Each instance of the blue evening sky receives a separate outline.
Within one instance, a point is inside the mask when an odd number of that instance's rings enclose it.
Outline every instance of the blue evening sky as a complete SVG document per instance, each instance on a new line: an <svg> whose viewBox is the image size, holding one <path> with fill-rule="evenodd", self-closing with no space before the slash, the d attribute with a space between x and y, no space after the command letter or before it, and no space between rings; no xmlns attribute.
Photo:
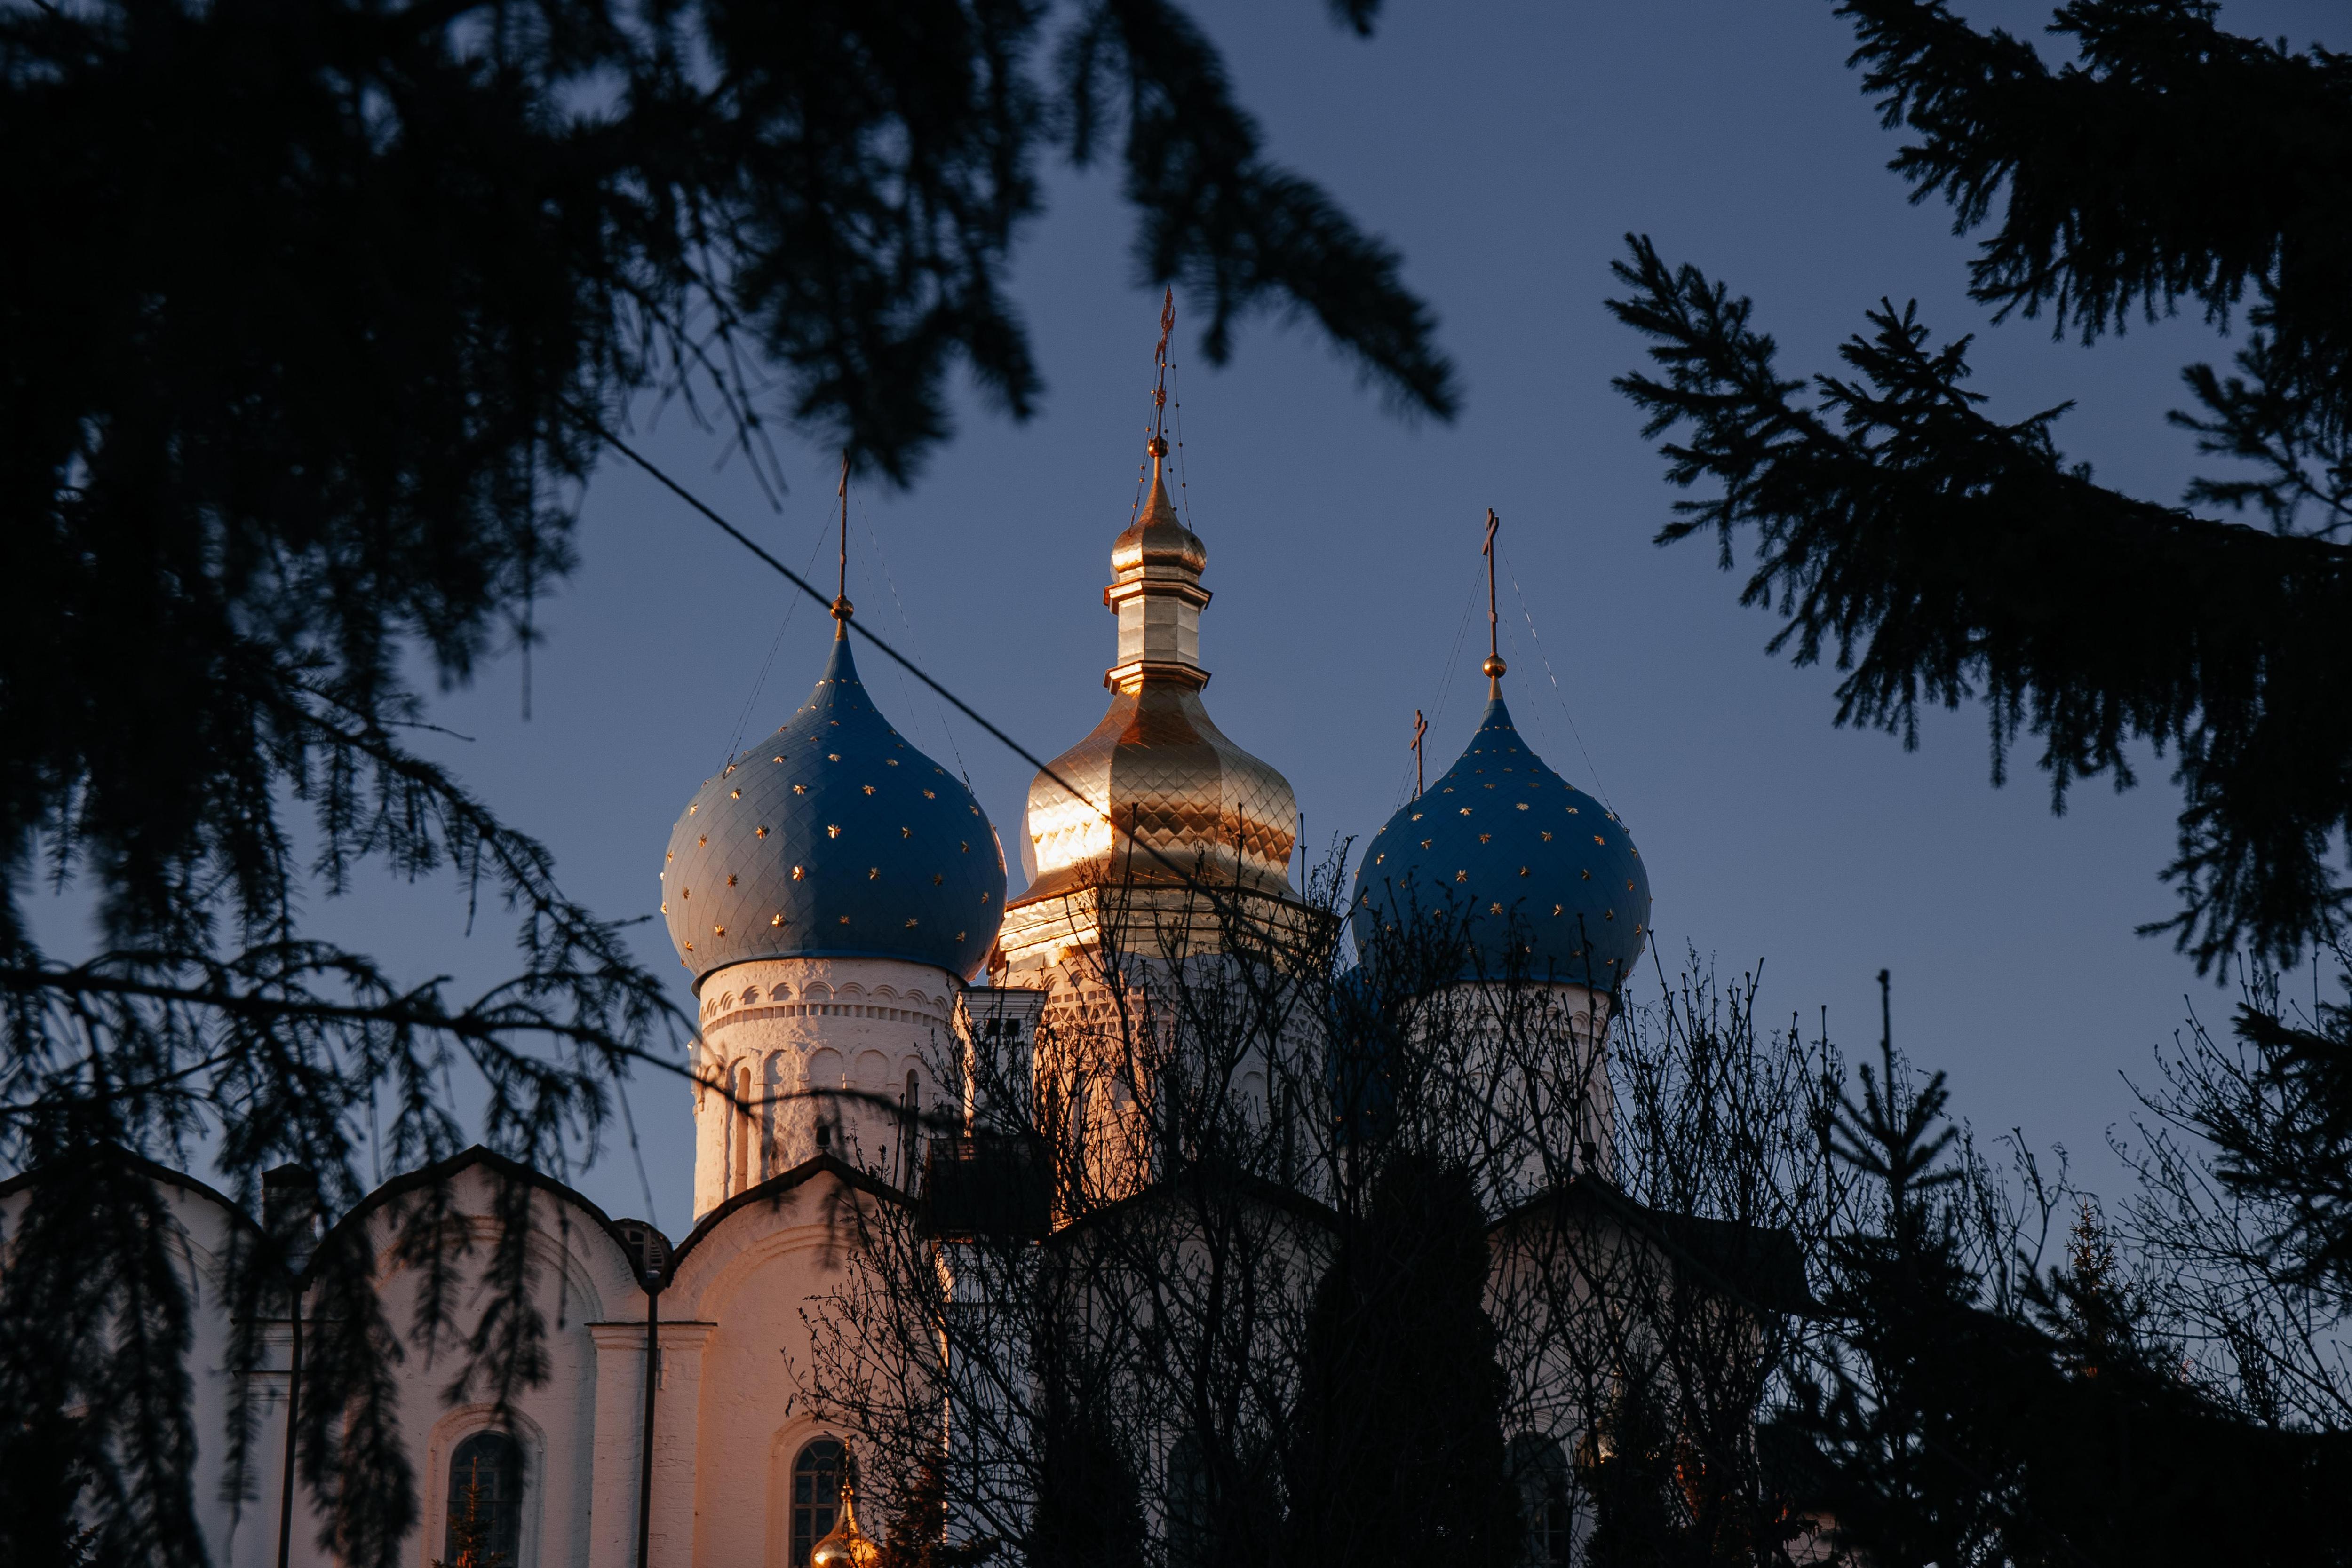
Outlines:
<svg viewBox="0 0 2352 1568"><path fill-rule="evenodd" d="M2085 349L2030 320L1994 326L1963 292L1970 247L1883 167L1897 148L1843 62L1853 37L1825 4L1790 0L1627 5L1394 1L1369 42L1333 28L1319 0L1200 5L1276 157L1315 178L1404 255L1409 283L1434 306L1467 397L1453 425L1402 423L1304 326L1254 319L1227 367L1208 366L1180 297L1178 339L1186 504L1210 554L1202 642L1211 713L1295 783L1313 842L1370 836L1409 788L1412 712L1430 713L1433 775L1465 745L1477 711L1483 613L1455 644L1481 578L1483 511L1503 517L1505 650L1515 716L1547 761L1620 811L1649 864L1670 975L1690 945L1727 975L1763 963L1765 1011L1827 1019L1851 1058L1875 1042L1878 968L1893 969L1897 1040L1919 1063L1949 1070L1956 1109L1979 1128L2065 1145L2092 1186L2120 1185L2104 1137L2133 1113L2128 1087L2191 1007L2220 1021L2233 999L2134 925L2174 911L2155 873L2169 854L2177 795L2152 757L2137 790L2079 789L2060 819L2028 752L2007 789L1991 788L1982 709L1932 716L1915 753L1885 735L1832 728L1834 674L1766 656L1776 620L1741 607L1710 541L1653 545L1674 495L1612 379L1642 350L1601 305L1629 229L1752 297L1790 372L1822 370L1880 295L1916 299L1938 337L1975 332L1976 385L2005 418L2075 399L2057 439L2107 483L2170 503L2196 465L2189 437L2165 425L2183 363L2230 351L2193 314ZM1100 715L1114 628L1098 598L1141 457L1159 292L1138 286L1115 167L1049 178L1050 212L1030 230L1013 277L1049 388L1038 417L1018 426L967 396L958 434L908 492L856 492L851 592L864 618L1044 756L1076 741ZM829 624L766 570L635 471L611 464L584 500L581 570L542 611L527 724L515 658L437 702L434 717L475 740L438 747L509 820L549 842L573 893L612 915L651 915L670 822L730 749L786 719L820 672ZM782 449L791 491L774 507L719 440L671 409L646 436L656 457L793 565L829 558L835 457L814 444ZM320 917L404 973L487 984L511 960L507 929L486 916L467 937L457 891L370 883ZM904 733L970 778L1011 849L1030 769L866 654L867 684ZM657 1220L676 1237L687 1229L691 1155L688 1090L650 1076L633 1093ZM2326 4L2246 0L2224 7L2226 26L2345 47L2344 12ZM578 1180L611 1213L646 1209L635 1166L617 1146ZM1961 10L2037 37L2048 7L2005 2ZM657 920L637 928L645 958L683 980Z"/></svg>

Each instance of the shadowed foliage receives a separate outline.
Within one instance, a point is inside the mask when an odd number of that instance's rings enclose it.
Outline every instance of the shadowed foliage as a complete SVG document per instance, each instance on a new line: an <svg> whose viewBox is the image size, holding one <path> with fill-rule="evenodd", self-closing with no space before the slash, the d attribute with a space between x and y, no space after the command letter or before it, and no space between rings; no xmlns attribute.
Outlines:
<svg viewBox="0 0 2352 1568"><path fill-rule="evenodd" d="M1961 233L1990 225L1972 267L1972 294L2001 315L2050 313L2089 340L2192 302L2217 326L2242 325L2236 375L2191 365L2184 379L2201 413L2174 416L2233 468L2191 485L2186 501L2258 510L2267 529L2212 519L2101 486L2054 444L2062 406L2000 422L1966 387L1968 339L1937 346L1914 308L1884 301L1841 352L1846 374L1789 379L1746 298L1634 238L1611 308L1648 339L1655 370L1617 382L1647 414L1675 484L1715 492L1680 504L1662 540L1714 530L1727 570L1752 528L1757 559L1742 597L1786 622L1772 648L1843 670L1837 719L1915 736L1919 705L1985 701L1998 781L2020 732L2038 737L2056 804L2084 778L2131 784L2137 743L2169 752L2183 799L2172 880L2182 907L2165 926L2204 969L2239 950L2289 962L2341 925L2348 894L2333 862L2352 817L2352 648L2339 633L2352 605L2352 223L2340 193L2352 181L2352 59L2315 47L2302 54L2220 31L2212 6L2175 0L2086 0L2059 9L2053 29L2077 55L2058 68L2005 32L1974 30L1939 4L1855 0L1856 63L1889 125L1915 135L1892 163L1920 200L1944 197Z"/></svg>
<svg viewBox="0 0 2352 1568"><path fill-rule="evenodd" d="M1301 316L1404 410L1449 416L1455 383L1395 256L1309 182L1273 162L1201 29L1159 0L909 0L868 4L93 2L0 5L0 205L18 217L0 255L0 510L9 521L0 579L0 1162L58 1169L103 1145L216 1168L235 1202L257 1213L263 1169L307 1166L328 1218L360 1201L362 1170L423 1166L473 1143L558 1176L598 1152L620 1081L636 1067L679 1071L691 1028L614 922L565 895L548 852L409 745L427 716L418 680L463 684L493 654L535 644L533 605L573 564L573 514L607 433L673 402L775 486L775 427L844 444L862 468L904 483L947 435L952 376L1023 418L1044 389L1003 279L1049 158L1087 164L1115 142L1139 222L1137 270L1198 300L1217 360L1252 312ZM72 1274L41 1262L0 1275L0 1447L42 1446L55 1462L0 1479L0 1518L64 1541L85 1509L101 1561L199 1562L190 1490L194 1437L173 1413L187 1336L167 1232L132 1181L41 1197L8 1242L28 1257L68 1236L108 1238ZM420 1322L393 1325L371 1301L373 1258L349 1237L301 1256L274 1234L238 1244L220 1288L240 1313L236 1356L256 1356L299 1266L311 1334L301 1465L344 1561L389 1562L415 1512L386 1365L404 1342L442 1342L452 1392L500 1400L542 1374L545 1344L520 1229L459 1267L445 1198L421 1193L397 1220L399 1255L429 1282ZM384 871L407 880L444 874L514 924L516 973L476 997L319 937L306 909ZM26 901L47 883L88 894L97 930L89 956L56 957L35 935ZM242 1397L227 1439L235 1491L263 1464ZM477 1328L455 1332L459 1280L488 1291ZM487 1086L478 1128L452 1100L452 1075ZM1361 31L1375 7L1342 3L1334 19Z"/></svg>

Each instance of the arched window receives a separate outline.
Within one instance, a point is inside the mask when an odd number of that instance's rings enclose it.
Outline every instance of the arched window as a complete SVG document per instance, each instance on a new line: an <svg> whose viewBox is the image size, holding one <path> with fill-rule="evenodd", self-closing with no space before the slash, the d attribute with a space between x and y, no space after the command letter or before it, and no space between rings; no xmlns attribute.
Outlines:
<svg viewBox="0 0 2352 1568"><path fill-rule="evenodd" d="M733 1116L735 1128L733 1172L733 1192L746 1191L751 1183L749 1172L750 1160L751 1077L748 1068L740 1068L737 1074L737 1092Z"/></svg>
<svg viewBox="0 0 2352 1568"><path fill-rule="evenodd" d="M502 1431L480 1431L460 1441L451 1456L446 1509L446 1561L499 1561L511 1568L519 1562L523 1488L522 1452L515 1439ZM470 1544L473 1556L463 1557Z"/></svg>
<svg viewBox="0 0 2352 1568"><path fill-rule="evenodd" d="M1205 1568L1208 1554L1208 1479L1200 1445L1189 1433L1177 1438L1171 1448L1167 1464L1166 1513L1168 1560L1173 1568Z"/></svg>
<svg viewBox="0 0 2352 1568"><path fill-rule="evenodd" d="M906 1073L902 1096L900 1186L905 1190L913 1192L919 1155L919 1089L918 1072L911 1069Z"/></svg>
<svg viewBox="0 0 2352 1568"><path fill-rule="evenodd" d="M1572 1546L1573 1521L1566 1456L1556 1439L1523 1433L1511 1440L1508 1450L1509 1472L1518 1490L1527 1533L1524 1558L1527 1568L1568 1568Z"/></svg>
<svg viewBox="0 0 2352 1568"><path fill-rule="evenodd" d="M835 1439L819 1438L803 1448L794 1464L792 1483L792 1523L790 1568L807 1568L814 1545L833 1531L838 1506L845 1458L843 1445Z"/></svg>

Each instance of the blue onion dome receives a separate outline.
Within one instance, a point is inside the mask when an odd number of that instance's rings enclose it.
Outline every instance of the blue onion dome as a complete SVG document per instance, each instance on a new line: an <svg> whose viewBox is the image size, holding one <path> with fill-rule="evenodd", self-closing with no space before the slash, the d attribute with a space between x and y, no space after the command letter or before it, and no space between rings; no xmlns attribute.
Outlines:
<svg viewBox="0 0 2352 1568"><path fill-rule="evenodd" d="M1626 976L1643 949L1651 915L1650 883L1629 834L1612 811L1557 775L1525 744L1496 689L1468 748L1441 779L1392 816L1367 847L1351 892L1350 925L1360 956L1378 955L1383 932L1401 933L1420 919L1459 921L1470 948L1460 978L1498 978L1508 973L1607 990Z"/></svg>
<svg viewBox="0 0 2352 1568"><path fill-rule="evenodd" d="M926 964L968 978L990 953L1002 916L1006 874L1003 852L990 822L962 782L906 741L877 709L858 678L846 636L837 636L824 674L807 702L784 727L704 784L674 828L661 881L669 934L697 984L722 967L756 959L792 957L885 957Z"/></svg>

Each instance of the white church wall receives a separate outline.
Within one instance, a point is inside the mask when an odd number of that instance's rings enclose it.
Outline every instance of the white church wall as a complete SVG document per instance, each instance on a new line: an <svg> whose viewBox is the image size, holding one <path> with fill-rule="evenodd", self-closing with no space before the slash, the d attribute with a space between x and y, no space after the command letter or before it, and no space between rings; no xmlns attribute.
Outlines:
<svg viewBox="0 0 2352 1568"><path fill-rule="evenodd" d="M637 1432L625 1416L623 1432L599 1432L599 1414L619 1415L597 1397L604 1364L596 1325L631 1323L642 1346L643 1295L620 1249L591 1210L543 1187L531 1196L530 1250L535 1273L530 1300L545 1320L546 1379L517 1392L507 1430L521 1447L524 1462L521 1548L513 1568L590 1568L604 1556L593 1550L598 1500L633 1513ZM400 1389L400 1419L418 1482L419 1523L402 1557L422 1568L445 1553L450 1506L449 1462L458 1442L498 1423L489 1391L476 1387L472 1398L452 1406L445 1396L484 1302L484 1277L496 1239L496 1171L478 1164L453 1176L454 1202L471 1230L472 1254L460 1261L457 1324L437 1348L412 1344L393 1373ZM409 1195L397 1191L359 1217L378 1244L379 1289L389 1321L404 1328L413 1322L424 1281L420 1271L401 1262L393 1247L400 1209Z"/></svg>
<svg viewBox="0 0 2352 1568"><path fill-rule="evenodd" d="M671 1315L707 1325L689 1370L664 1360L672 1375L690 1375L698 1391L692 1409L694 1467L691 1487L657 1481L657 1491L691 1499L692 1562L741 1568L785 1568L790 1549L790 1469L808 1441L828 1436L856 1447L856 1435L827 1423L810 1408L804 1387L815 1350L804 1308L843 1281L847 1252L857 1242L854 1205L880 1201L820 1167L796 1185L733 1207L682 1247L663 1305L667 1346ZM661 1391L666 1416L674 1413L681 1427L689 1416L671 1384ZM685 1448L683 1429L674 1437L666 1424L663 1443Z"/></svg>
<svg viewBox="0 0 2352 1568"><path fill-rule="evenodd" d="M247 1223L226 1197L200 1183L157 1167L155 1186L177 1231L173 1250L190 1309L191 1339L186 1362L194 1445L193 1501L196 1521L210 1560L227 1568L260 1568L276 1561L284 1437L285 1335L264 1331L271 1351L271 1363L254 1375L256 1426L242 1496L228 1496L228 1424L235 1389L228 1362L233 1326L223 1288L223 1264L236 1228ZM47 1177L37 1174L0 1183L0 1239L16 1237L35 1183ZM316 1522L298 1495L295 1529L297 1542L315 1534ZM0 1248L0 1273L10 1265L5 1248Z"/></svg>

